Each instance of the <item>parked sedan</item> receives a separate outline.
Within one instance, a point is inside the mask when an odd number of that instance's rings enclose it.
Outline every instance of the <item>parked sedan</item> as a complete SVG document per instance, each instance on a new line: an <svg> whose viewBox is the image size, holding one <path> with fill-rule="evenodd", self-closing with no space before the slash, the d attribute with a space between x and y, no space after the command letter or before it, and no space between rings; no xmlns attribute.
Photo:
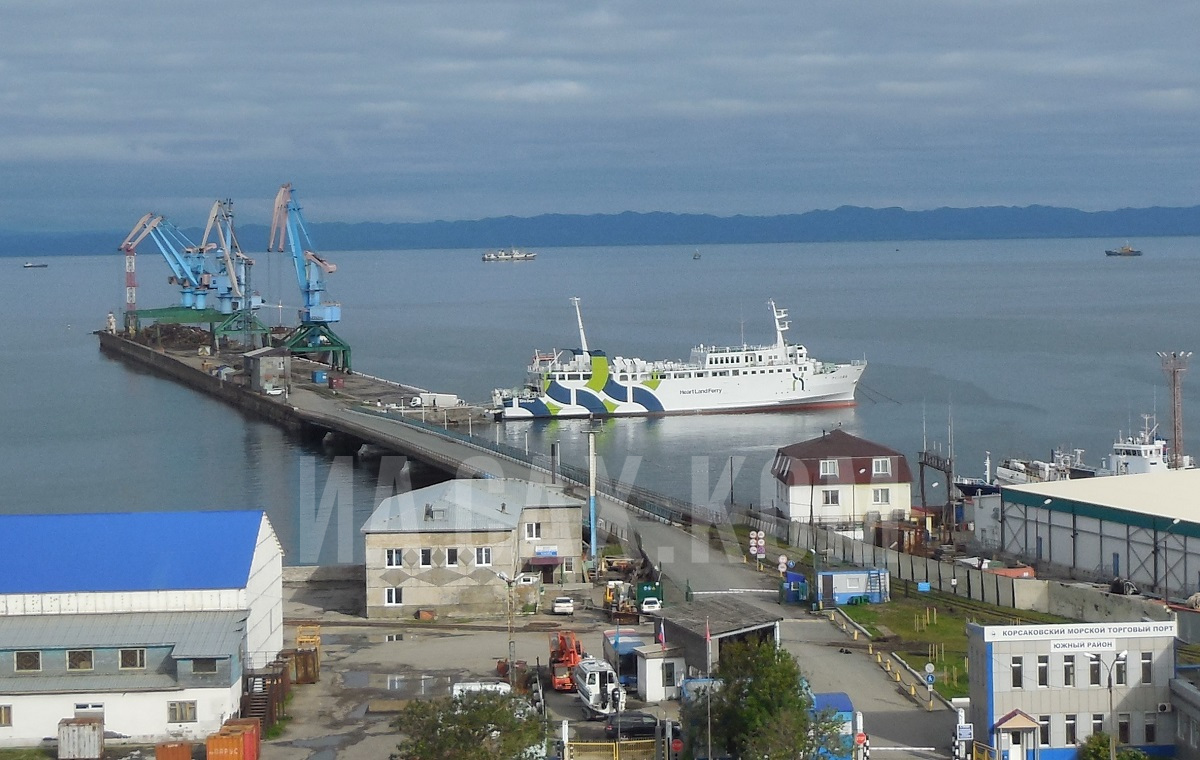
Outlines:
<svg viewBox="0 0 1200 760"><path fill-rule="evenodd" d="M554 599L552 603L551 610L553 614L573 615L574 611L574 602L571 597L561 596Z"/></svg>
<svg viewBox="0 0 1200 760"><path fill-rule="evenodd" d="M662 606L660 600L655 597L647 597L642 601L640 611L644 614L657 612L661 611Z"/></svg>
<svg viewBox="0 0 1200 760"><path fill-rule="evenodd" d="M659 720L656 716L646 713L638 712L626 712L618 714L610 715L605 725L604 731L606 739L618 739L618 727L620 738L655 738L656 732Z"/></svg>

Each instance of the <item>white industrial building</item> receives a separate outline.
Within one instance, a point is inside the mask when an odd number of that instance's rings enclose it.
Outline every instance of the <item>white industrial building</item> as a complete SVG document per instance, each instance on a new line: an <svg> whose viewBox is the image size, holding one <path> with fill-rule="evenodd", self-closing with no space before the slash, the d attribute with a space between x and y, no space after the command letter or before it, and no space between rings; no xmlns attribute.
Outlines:
<svg viewBox="0 0 1200 760"><path fill-rule="evenodd" d="M1076 760L1079 746L1093 733L1103 732L1115 737L1120 747L1134 746L1152 756L1171 754L1177 733L1171 700L1171 683L1175 676L1175 620L1142 622L989 626L968 623L968 661L970 676L970 717L975 741L995 748L997 760Z"/></svg>
<svg viewBox="0 0 1200 760"><path fill-rule="evenodd" d="M1200 487L1200 468L1145 474L1100 477L1003 487L999 495L981 499L975 511L975 536L984 545L1021 559L1042 570L1090 581L1110 581L1119 577L1133 582L1140 590L1183 599L1200 589L1200 524L1195 506Z"/></svg>
<svg viewBox="0 0 1200 760"><path fill-rule="evenodd" d="M137 742L203 738L238 713L245 671L275 661L283 645L282 550L269 521L261 511L0 516L0 746L31 746L55 735L61 718L101 716L107 734Z"/></svg>

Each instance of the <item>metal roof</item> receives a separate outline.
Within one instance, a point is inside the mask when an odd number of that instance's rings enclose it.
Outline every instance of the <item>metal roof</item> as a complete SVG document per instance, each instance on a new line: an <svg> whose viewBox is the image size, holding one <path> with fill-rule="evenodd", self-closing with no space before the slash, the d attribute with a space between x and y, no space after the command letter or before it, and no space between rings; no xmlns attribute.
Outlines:
<svg viewBox="0 0 1200 760"><path fill-rule="evenodd" d="M707 627L712 639L774 625L783 619L783 615L765 611L754 605L731 597L714 595L695 597L692 601L663 607L660 616L670 623L686 630L695 635L703 636Z"/></svg>
<svg viewBox="0 0 1200 760"><path fill-rule="evenodd" d="M1127 513L1123 521L1138 525L1167 522L1178 519L1184 524L1171 532L1193 535L1200 525L1195 507L1195 495L1200 487L1200 469L1182 469L1154 473L1107 476L1003 487L1001 500L1054 510L1085 509L1098 506L1105 512L1104 519L1114 519L1121 512Z"/></svg>
<svg viewBox="0 0 1200 760"><path fill-rule="evenodd" d="M261 523L265 518L261 511L170 512L0 515L0 594L174 590L237 589L246 585Z"/></svg>
<svg viewBox="0 0 1200 760"><path fill-rule="evenodd" d="M779 448L772 466L772 475L789 485L825 484L832 485L882 483L908 483L912 481L911 471L904 455L898 451L848 433L838 427L818 437ZM896 461L894 472L876 474L872 463L877 457ZM839 466L837 475L825 476L820 473L820 462L831 460L843 460L843 466ZM781 469L786 461L786 469Z"/></svg>
<svg viewBox="0 0 1200 760"><path fill-rule="evenodd" d="M124 672L108 674L103 673L52 675L41 675L0 680L0 695L32 694L125 692L183 690L175 678L168 674L156 673L145 673L133 674Z"/></svg>
<svg viewBox="0 0 1200 760"><path fill-rule="evenodd" d="M146 612L61 615L20 615L0 616L0 650L38 650L172 647L172 656L179 659L202 657L228 657L239 652L244 634L247 611L191 611L187 612Z"/></svg>
<svg viewBox="0 0 1200 760"><path fill-rule="evenodd" d="M512 531L519 525L521 510L556 507L582 507L582 500L566 495L562 486L529 482L523 479L456 479L384 499L362 527L362 533L395 533Z"/></svg>

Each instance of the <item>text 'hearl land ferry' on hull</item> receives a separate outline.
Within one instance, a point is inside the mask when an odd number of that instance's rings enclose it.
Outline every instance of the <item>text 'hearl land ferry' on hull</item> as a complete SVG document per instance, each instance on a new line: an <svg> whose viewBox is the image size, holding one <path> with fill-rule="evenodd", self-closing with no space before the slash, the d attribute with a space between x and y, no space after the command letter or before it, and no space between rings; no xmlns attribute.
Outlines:
<svg viewBox="0 0 1200 760"><path fill-rule="evenodd" d="M505 418L641 416L680 413L709 413L780 410L807 407L852 405L857 384L867 362L833 363L810 359L804 346L786 343L784 335L790 326L787 311L768 301L775 323L776 339L773 345L726 347L700 345L693 349L689 361L646 361L634 358L608 357L605 352L588 348L578 298L573 298L579 329L580 349L536 353L524 388L515 390L497 389L492 398Z"/></svg>

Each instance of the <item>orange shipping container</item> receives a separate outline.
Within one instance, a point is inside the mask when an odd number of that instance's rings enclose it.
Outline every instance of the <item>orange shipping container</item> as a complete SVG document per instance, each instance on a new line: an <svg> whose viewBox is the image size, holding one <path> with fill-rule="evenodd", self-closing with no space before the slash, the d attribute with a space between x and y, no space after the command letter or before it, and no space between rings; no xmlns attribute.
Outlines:
<svg viewBox="0 0 1200 760"><path fill-rule="evenodd" d="M261 747L262 737L262 723L260 719L256 717L249 717L245 718L231 718L225 721L225 726L240 726L245 727L253 731L255 737L256 747Z"/></svg>
<svg viewBox="0 0 1200 760"><path fill-rule="evenodd" d="M242 760L257 760L261 753L261 743L262 739L261 728L261 721L257 718L231 718L226 721L222 729L222 733L230 733L235 730L240 731L250 737L245 744L245 754Z"/></svg>
<svg viewBox="0 0 1200 760"><path fill-rule="evenodd" d="M220 729L220 733L225 735L234 736L240 741L242 746L240 760L258 760L258 747L256 733L250 727L239 725L229 725L228 723Z"/></svg>
<svg viewBox="0 0 1200 760"><path fill-rule="evenodd" d="M155 755L156 760L192 760L192 744L188 742L168 742L156 744Z"/></svg>
<svg viewBox="0 0 1200 760"><path fill-rule="evenodd" d="M208 760L245 760L243 756L244 740L240 734L234 735L217 733L207 736L206 747Z"/></svg>

